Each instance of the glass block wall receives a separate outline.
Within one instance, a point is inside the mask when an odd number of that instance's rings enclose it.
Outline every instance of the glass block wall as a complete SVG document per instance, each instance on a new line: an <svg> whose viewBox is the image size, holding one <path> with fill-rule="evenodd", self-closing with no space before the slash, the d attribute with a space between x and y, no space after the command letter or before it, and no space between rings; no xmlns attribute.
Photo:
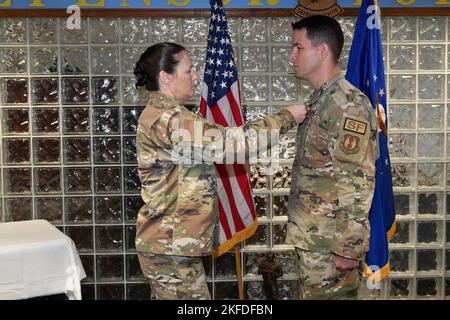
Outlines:
<svg viewBox="0 0 450 320"><path fill-rule="evenodd" d="M197 70L203 74L208 18L85 18L80 30L68 30L65 18L1 19L0 38L1 162L1 218L4 222L46 218L75 241L88 276L82 285L84 299L149 299L149 288L142 276L134 249L135 217L142 204L139 196L140 186L136 168L135 137L137 120L146 102L147 93L134 88L133 67L140 54L151 44L162 41L176 41L188 47ZM447 205L450 165L450 119L446 104L450 96L450 79L449 20L445 17L383 17L383 36L389 100L390 146L397 211L398 230L391 244L391 278L382 285L381 298L441 299L450 296L450 261ZM229 21L240 74L247 120L254 120L295 101L303 101L312 90L307 84L295 79L288 61L292 17L280 18L233 18ZM286 210L290 181L290 172L295 150L293 130L281 138L281 166L272 172L262 164L251 167L251 178L259 224L257 233L242 245L240 254L246 300L264 298L261 278L256 272L265 252L273 250L282 264L284 274L279 283L279 297L287 300L299 297L294 248L284 244L286 233ZM215 260L204 258L211 291L215 299L238 299L235 257L232 252ZM355 17L341 17L340 21L345 33L345 44L341 67L345 70L355 22ZM197 87L197 97L187 103L197 104L201 88Z"/></svg>

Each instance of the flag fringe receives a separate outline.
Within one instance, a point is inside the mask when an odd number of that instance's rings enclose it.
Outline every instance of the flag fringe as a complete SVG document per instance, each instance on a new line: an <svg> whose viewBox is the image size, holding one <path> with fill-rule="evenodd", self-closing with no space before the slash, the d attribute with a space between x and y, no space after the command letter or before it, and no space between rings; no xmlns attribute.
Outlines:
<svg viewBox="0 0 450 320"><path fill-rule="evenodd" d="M235 245L247 239L253 235L256 231L258 224L257 220L256 219L253 223L244 229L238 232L231 238L220 245L217 250L213 252L212 257L216 258L232 249Z"/></svg>

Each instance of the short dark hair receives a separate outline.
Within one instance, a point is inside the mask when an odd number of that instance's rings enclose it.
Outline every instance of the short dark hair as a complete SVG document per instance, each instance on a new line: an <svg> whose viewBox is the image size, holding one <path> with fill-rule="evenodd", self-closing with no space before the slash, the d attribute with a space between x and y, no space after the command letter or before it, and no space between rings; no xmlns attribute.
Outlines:
<svg viewBox="0 0 450 320"><path fill-rule="evenodd" d="M186 50L184 47L174 43L166 42L161 43L149 47L142 53L135 65L134 72L137 81L136 86L140 87L144 86L148 91L155 91L159 90L159 75L160 71L164 71L170 74L174 73L179 61L175 55Z"/></svg>
<svg viewBox="0 0 450 320"><path fill-rule="evenodd" d="M344 37L343 32L339 23L334 19L330 17L321 15L313 15L305 18L297 22L292 24L293 30L300 30L304 28L306 29L308 39L316 46L325 43L329 46L333 54L335 62L338 63L342 50L344 41Z"/></svg>

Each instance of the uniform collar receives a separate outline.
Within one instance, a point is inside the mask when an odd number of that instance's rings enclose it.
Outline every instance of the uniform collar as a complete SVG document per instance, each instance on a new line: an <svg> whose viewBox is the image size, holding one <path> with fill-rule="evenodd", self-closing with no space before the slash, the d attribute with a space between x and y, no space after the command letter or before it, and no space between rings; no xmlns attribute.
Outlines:
<svg viewBox="0 0 450 320"><path fill-rule="evenodd" d="M176 100L174 98L167 95L159 91L152 91L149 97L149 101L153 101L152 105L158 108L158 107L167 109L167 106L171 106L174 107L182 105Z"/></svg>
<svg viewBox="0 0 450 320"><path fill-rule="evenodd" d="M344 76L339 72L338 74L331 78L326 82L317 90L314 91L307 100L306 104L310 106L314 105L321 96L335 83L340 80L344 78Z"/></svg>

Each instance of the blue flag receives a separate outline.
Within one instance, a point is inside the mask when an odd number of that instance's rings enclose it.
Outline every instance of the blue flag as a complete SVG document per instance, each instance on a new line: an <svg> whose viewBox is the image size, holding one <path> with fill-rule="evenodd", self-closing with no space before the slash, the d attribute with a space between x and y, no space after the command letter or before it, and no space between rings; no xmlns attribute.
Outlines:
<svg viewBox="0 0 450 320"><path fill-rule="evenodd" d="M365 259L365 272L367 276L377 275L375 282L384 278L390 273L388 241L395 232L395 212L390 161L387 143L387 112L384 70L380 28L381 24L378 5L376 0L363 0L357 21L352 45L349 58L346 79L363 92L370 100L376 112L379 126L379 157L376 161L376 178L374 195L371 209L369 214L370 228L370 239L369 250Z"/></svg>

